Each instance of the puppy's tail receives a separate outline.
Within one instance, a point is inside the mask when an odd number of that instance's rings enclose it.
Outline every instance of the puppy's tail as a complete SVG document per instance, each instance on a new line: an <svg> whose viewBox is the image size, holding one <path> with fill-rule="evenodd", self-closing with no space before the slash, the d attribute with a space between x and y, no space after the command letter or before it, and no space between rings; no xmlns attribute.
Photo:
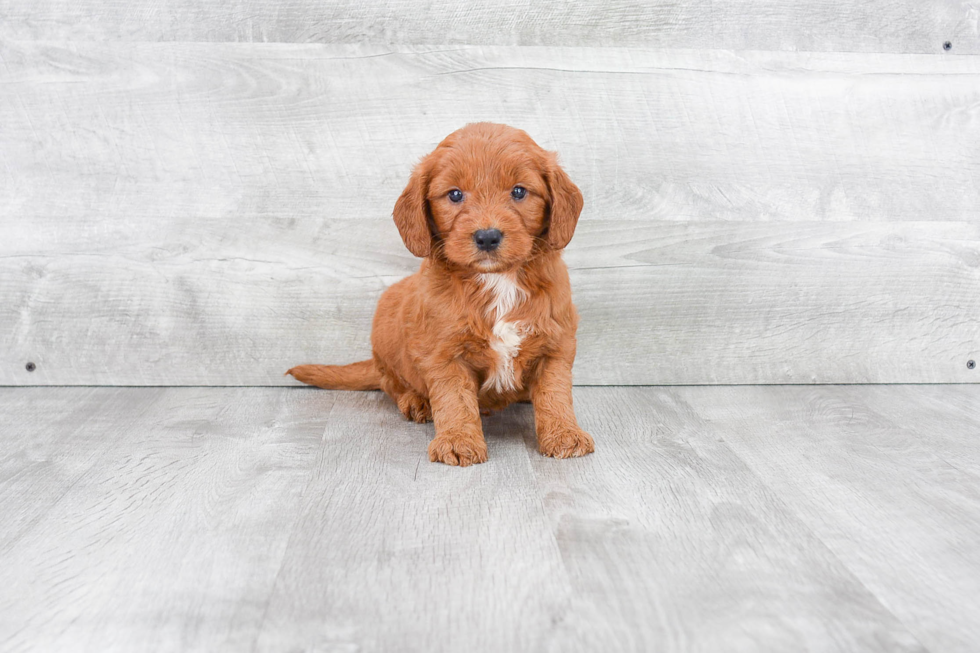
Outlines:
<svg viewBox="0 0 980 653"><path fill-rule="evenodd" d="M372 359L350 364L341 366L329 365L300 365L289 370L285 373L304 383L326 389L347 390L380 390L381 376Z"/></svg>

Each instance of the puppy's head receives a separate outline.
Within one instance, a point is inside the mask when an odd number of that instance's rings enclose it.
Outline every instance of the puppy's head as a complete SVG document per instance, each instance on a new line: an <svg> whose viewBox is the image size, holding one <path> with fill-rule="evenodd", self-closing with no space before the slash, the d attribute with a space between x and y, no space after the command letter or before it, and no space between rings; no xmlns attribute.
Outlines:
<svg viewBox="0 0 980 653"><path fill-rule="evenodd" d="M469 124L450 135L416 166L407 186L395 204L394 220L408 249L418 257L441 256L464 268L482 272L500 272L518 267L532 256L535 246L553 249L563 249L572 237L583 203L581 192L557 163L555 155L540 148L525 132L507 126L488 123Z"/></svg>

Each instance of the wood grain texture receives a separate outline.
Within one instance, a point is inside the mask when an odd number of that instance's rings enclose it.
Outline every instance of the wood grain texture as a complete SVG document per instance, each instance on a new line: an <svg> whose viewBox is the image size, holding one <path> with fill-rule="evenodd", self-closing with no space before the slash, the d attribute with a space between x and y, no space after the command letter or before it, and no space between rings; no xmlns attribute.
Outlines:
<svg viewBox="0 0 980 653"><path fill-rule="evenodd" d="M325 393L307 396L242 389L209 392L157 389L64 389L7 389L0 398L0 432L4 433L3 465L21 468L0 481L5 516L0 531L4 562L0 576L0 646L5 651L48 650L109 651L246 650L256 638L266 597L273 586L282 555L321 440L323 421L336 397ZM29 422L16 419L25 405L37 412Z"/></svg>
<svg viewBox="0 0 980 653"><path fill-rule="evenodd" d="M980 63L973 57L652 51L638 49L465 47L396 52L365 46L218 44L66 44L3 42L0 112L0 285L3 289L0 384L282 384L281 370L301 361L347 361L368 356L367 333L376 298L384 287L416 266L398 242L387 216L413 161L465 120L490 119L520 124L560 154L588 199L579 234L567 253L583 318L578 383L977 382L964 363L977 355L978 254L977 109L980 103Z"/></svg>
<svg viewBox="0 0 980 653"><path fill-rule="evenodd" d="M543 458L534 449L531 406L518 405L484 419L491 461L469 469L447 468L424 459L432 426L407 423L382 393L343 393L287 388L0 388L0 490L6 518L0 522L0 649L93 651L470 650L779 651L968 651L972 648L980 563L973 549L980 526L975 477L944 462L951 456L978 459L978 386L902 387L578 388L574 394L580 421L597 439L596 455L564 462ZM59 499L34 506L35 497L54 493ZM899 413L915 430L890 420Z"/></svg>
<svg viewBox="0 0 980 653"><path fill-rule="evenodd" d="M977 53L978 49L977 4L958 0L874 0L856 3L845 0L815 0L803 3L788 0L751 0L723 3L702 0L693 2L597 0L570 3L559 0L476 0L462 5L446 0L419 3L406 0L333 1L287 0L276 3L241 0L204 5L187 0L75 0L7 0L0 4L0 36L22 40L232 41L410 44L560 45L589 46L651 45L668 48L703 48L869 52L940 52L944 41L953 40L956 52Z"/></svg>
<svg viewBox="0 0 980 653"><path fill-rule="evenodd" d="M931 651L971 651L980 637L980 575L963 570L980 568L980 553L975 545L980 535L980 478L977 473L977 411L963 412L980 404L975 391L960 387L909 387L886 389L871 386L850 388L844 393L838 388L708 388L678 391L703 417L720 426L718 434L747 464L908 628Z"/></svg>
<svg viewBox="0 0 980 653"><path fill-rule="evenodd" d="M221 44L44 44L7 42L0 45L0 123L0 216L160 220L180 216L238 221L256 215L312 219L387 219L414 163L448 133L471 121L488 120L522 126L546 148L555 149L586 197L586 218L653 220L837 221L858 220L975 220L980 210L980 159L975 155L980 133L980 58L966 57L574 48L448 47L395 52L368 46Z"/></svg>
<svg viewBox="0 0 980 653"><path fill-rule="evenodd" d="M694 411L676 390L650 388L585 389L576 393L576 409L582 425L596 437L597 453L567 465L531 454L531 461L573 589L573 597L553 650L686 651L821 650L825 651L924 650L919 643L824 546L743 463L720 437L723 428ZM534 437L526 435L528 450L533 453Z"/></svg>
<svg viewBox="0 0 980 653"><path fill-rule="evenodd" d="M571 592L561 558L542 506L522 438L522 431L533 426L527 419L486 420L490 463L474 466L474 473L457 474L448 466L428 462L426 448L433 435L433 425L410 426L381 392L340 397L329 417L315 474L268 603L257 647L261 650L466 651L504 651L543 650L562 618Z"/></svg>
<svg viewBox="0 0 980 653"><path fill-rule="evenodd" d="M789 223L592 221L584 220L565 255L581 317L575 379L580 384L978 382L980 371L967 369L966 360L980 358L980 225L954 222L840 223ZM7 299L0 313L0 384L269 385L296 383L282 376L285 369L301 362L345 363L370 357L369 334L377 297L384 288L418 268L390 222L256 218L239 220L231 227L219 221L182 218L151 222L28 218L7 222L6 255L0 259L0 292ZM29 360L38 366L31 374L24 367Z"/></svg>
<svg viewBox="0 0 980 653"><path fill-rule="evenodd" d="M3 507L3 526L0 532L0 553L6 560L6 554L75 487L95 468L99 466L103 457L121 440L126 439L158 400L158 392L127 393L79 388L45 393L28 391L5 393L0 400L0 445L4 451L0 459L0 503Z"/></svg>

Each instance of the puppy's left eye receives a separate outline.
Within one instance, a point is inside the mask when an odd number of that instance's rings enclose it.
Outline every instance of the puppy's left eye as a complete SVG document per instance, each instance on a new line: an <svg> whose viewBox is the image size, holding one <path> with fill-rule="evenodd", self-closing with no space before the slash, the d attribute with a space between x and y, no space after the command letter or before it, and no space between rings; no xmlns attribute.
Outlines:
<svg viewBox="0 0 980 653"><path fill-rule="evenodd" d="M511 192L511 196L516 200L521 200L526 197L527 191L524 187L520 186L515 186Z"/></svg>

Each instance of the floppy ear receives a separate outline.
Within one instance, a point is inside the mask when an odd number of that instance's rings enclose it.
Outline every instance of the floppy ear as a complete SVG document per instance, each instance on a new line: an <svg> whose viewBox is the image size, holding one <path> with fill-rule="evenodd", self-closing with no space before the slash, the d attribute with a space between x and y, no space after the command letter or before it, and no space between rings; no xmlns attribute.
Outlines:
<svg viewBox="0 0 980 653"><path fill-rule="evenodd" d="M415 256L423 258L431 254L432 236L429 225L430 216L427 198L429 167L429 159L426 158L416 165L408 183L395 204L393 212L394 221L406 246Z"/></svg>
<svg viewBox="0 0 980 653"><path fill-rule="evenodd" d="M546 238L549 246L554 249L559 250L564 248L572 238L578 219L584 204L582 195L579 189L558 164L555 154L549 154L549 161L546 168L545 177L550 192L549 213L549 226Z"/></svg>

